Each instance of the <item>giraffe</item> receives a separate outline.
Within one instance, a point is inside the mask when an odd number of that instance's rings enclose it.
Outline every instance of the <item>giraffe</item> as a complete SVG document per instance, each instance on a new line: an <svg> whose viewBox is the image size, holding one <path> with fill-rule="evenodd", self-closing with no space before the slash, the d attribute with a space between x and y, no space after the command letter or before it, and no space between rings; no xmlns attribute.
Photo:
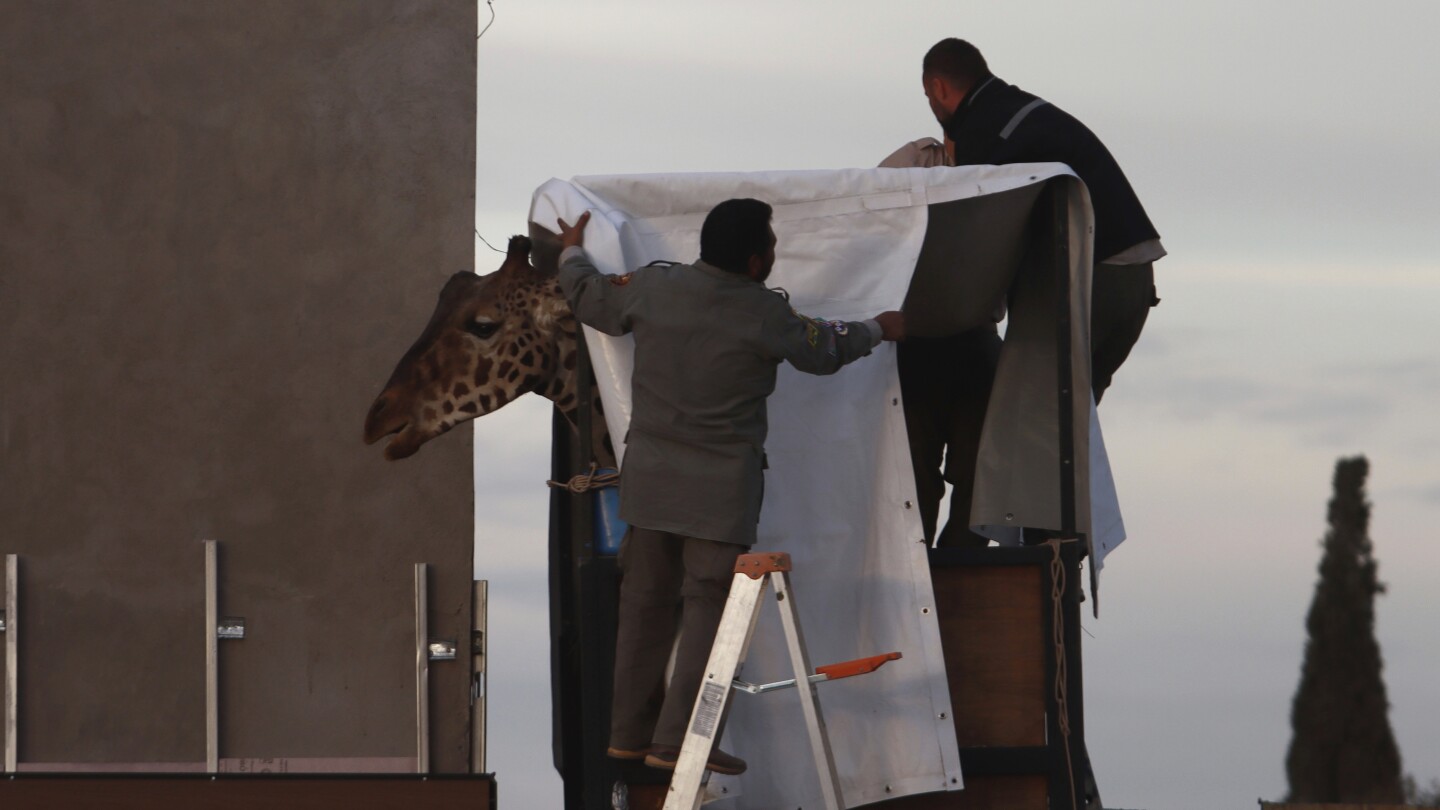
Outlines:
<svg viewBox="0 0 1440 810"><path fill-rule="evenodd" d="M494 411L529 391L550 399L573 426L577 426L579 405L577 323L561 292L553 269L559 244L548 231L531 226L542 246L536 251L541 270L530 263L533 240L524 236L511 237L501 268L487 275L459 271L446 282L429 322L412 347L404 354L366 416L364 438L367 445L392 436L384 452L386 459L397 460L412 456L423 444L462 423ZM590 397L596 411L592 422L596 461L603 466L615 466L597 396Z"/></svg>

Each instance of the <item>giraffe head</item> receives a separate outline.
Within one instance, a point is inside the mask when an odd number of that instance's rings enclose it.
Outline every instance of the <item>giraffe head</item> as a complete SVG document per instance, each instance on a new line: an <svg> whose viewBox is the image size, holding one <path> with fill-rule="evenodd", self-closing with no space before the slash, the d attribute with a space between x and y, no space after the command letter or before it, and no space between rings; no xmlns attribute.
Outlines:
<svg viewBox="0 0 1440 810"><path fill-rule="evenodd" d="M531 390L552 399L562 411L573 412L576 406L575 383L576 323L552 274L542 273L530 264L531 240L520 235L511 238L506 258L498 270L483 276L467 272L455 273L444 286L431 319L414 345L405 353L369 411L364 428L367 445L392 435L384 456L393 460L411 456L426 442L461 423L493 411Z"/></svg>

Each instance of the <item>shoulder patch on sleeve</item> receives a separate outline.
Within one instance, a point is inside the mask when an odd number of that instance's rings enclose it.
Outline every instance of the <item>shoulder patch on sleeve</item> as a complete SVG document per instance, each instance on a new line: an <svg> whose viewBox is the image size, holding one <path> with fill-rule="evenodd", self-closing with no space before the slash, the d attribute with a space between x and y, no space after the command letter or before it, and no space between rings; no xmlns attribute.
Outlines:
<svg viewBox="0 0 1440 810"><path fill-rule="evenodd" d="M832 355L836 353L836 337L848 334L848 326L845 322L837 320L833 321L809 317L799 312L792 307L791 312L805 324L807 343L812 347L818 347L823 335L827 351Z"/></svg>
<svg viewBox="0 0 1440 810"><path fill-rule="evenodd" d="M804 323L806 331L806 339L810 346L817 347L823 337L827 352L833 355L837 352L837 338L848 336L850 330L849 325L846 321L837 319L829 320L822 318L814 318L801 313L792 307L791 312Z"/></svg>
<svg viewBox="0 0 1440 810"><path fill-rule="evenodd" d="M820 332L819 328L816 322L807 318L800 316L805 323L806 333L806 337L808 344L812 347L818 346L818 340Z"/></svg>

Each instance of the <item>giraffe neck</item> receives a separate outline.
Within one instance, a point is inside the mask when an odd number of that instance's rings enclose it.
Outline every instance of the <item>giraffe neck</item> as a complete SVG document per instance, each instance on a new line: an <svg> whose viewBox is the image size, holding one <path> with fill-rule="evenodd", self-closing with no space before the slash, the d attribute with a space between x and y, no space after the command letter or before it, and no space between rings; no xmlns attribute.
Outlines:
<svg viewBox="0 0 1440 810"><path fill-rule="evenodd" d="M537 393L551 400L578 434L580 423L580 406L588 400L590 407L590 425L592 456L601 466L614 467L616 463L612 442L609 434L597 385L592 378L588 397L582 397L580 389L578 323L566 305L561 317L556 320L554 335L556 358L555 373L545 385L537 389ZM563 301L563 297L557 282L545 293Z"/></svg>
<svg viewBox="0 0 1440 810"><path fill-rule="evenodd" d="M578 323L564 301L558 282L553 282L541 291L542 300L561 314L554 320L551 333L553 341L555 362L554 373L536 392L550 400L574 423L576 411L581 400L579 388Z"/></svg>

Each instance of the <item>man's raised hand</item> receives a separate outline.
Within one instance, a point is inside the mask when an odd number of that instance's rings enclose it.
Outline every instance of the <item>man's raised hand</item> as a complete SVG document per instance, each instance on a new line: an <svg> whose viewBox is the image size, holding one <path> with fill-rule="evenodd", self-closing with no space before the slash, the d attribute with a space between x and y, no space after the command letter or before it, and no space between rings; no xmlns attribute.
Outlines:
<svg viewBox="0 0 1440 810"><path fill-rule="evenodd" d="M560 230L560 240L562 250L570 247L583 246L583 231L590 218L590 212L586 211L580 215L573 227L563 219L557 217Z"/></svg>

